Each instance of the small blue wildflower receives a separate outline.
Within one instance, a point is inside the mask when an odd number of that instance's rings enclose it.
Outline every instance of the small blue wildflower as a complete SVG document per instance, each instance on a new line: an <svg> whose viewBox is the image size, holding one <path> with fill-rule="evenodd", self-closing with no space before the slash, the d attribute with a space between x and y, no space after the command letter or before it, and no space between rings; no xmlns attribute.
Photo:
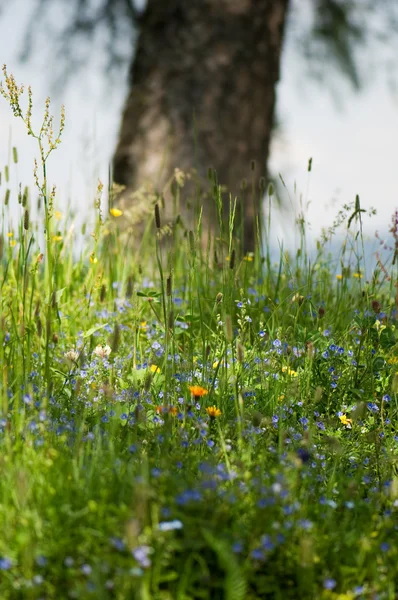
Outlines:
<svg viewBox="0 0 398 600"><path fill-rule="evenodd" d="M255 560L262 560L264 557L263 550L260 548L255 548L251 553L251 557Z"/></svg>
<svg viewBox="0 0 398 600"><path fill-rule="evenodd" d="M322 421L318 421L316 424L316 425L319 429L323 431L325 430L325 426L323 422Z"/></svg>
<svg viewBox="0 0 398 600"><path fill-rule="evenodd" d="M279 339L275 339L273 342L273 346L277 348L280 348L281 346L282 345L280 340Z"/></svg>
<svg viewBox="0 0 398 600"><path fill-rule="evenodd" d="M376 403L372 402L368 402L367 405L368 408L371 412L376 413L380 410L379 409Z"/></svg>
<svg viewBox="0 0 398 600"><path fill-rule="evenodd" d="M81 571L84 575L89 576L92 572L92 567L88 564L83 564L81 567Z"/></svg>
<svg viewBox="0 0 398 600"><path fill-rule="evenodd" d="M145 545L142 545L132 550L132 554L137 562L139 563L141 567L146 568L150 567L151 565L151 560L150 560L148 555L150 554L152 550L149 546Z"/></svg>
<svg viewBox="0 0 398 600"><path fill-rule="evenodd" d="M182 529L183 527L183 523L179 520L176 519L168 522L164 521L159 523L158 528L160 531L164 532Z"/></svg>
<svg viewBox="0 0 398 600"><path fill-rule="evenodd" d="M241 553L243 550L243 543L240 541L236 541L232 546L232 551L235 553Z"/></svg>
<svg viewBox="0 0 398 600"><path fill-rule="evenodd" d="M328 590L332 590L336 587L337 583L334 579L330 578L328 578L324 580L323 584L324 588Z"/></svg>
<svg viewBox="0 0 398 600"><path fill-rule="evenodd" d="M12 568L12 563L11 559L4 557L0 557L0 572L1 570L5 571L8 570Z"/></svg>

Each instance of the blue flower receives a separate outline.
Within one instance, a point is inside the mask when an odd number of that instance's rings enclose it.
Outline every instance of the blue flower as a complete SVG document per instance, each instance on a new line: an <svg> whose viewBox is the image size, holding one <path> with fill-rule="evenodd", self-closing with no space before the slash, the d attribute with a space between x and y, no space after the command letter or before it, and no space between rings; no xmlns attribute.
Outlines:
<svg viewBox="0 0 398 600"><path fill-rule="evenodd" d="M0 571L3 570L8 570L12 568L12 561L8 558L4 557L0 557Z"/></svg>
<svg viewBox="0 0 398 600"><path fill-rule="evenodd" d="M183 528L183 523L179 520L175 519L175 520L167 522L166 521L162 522L159 523L158 528L160 531L165 532L174 530L178 530Z"/></svg>
<svg viewBox="0 0 398 600"><path fill-rule="evenodd" d="M324 580L323 584L325 589L329 590L333 590L336 587L337 583L334 579L330 578L328 578Z"/></svg>

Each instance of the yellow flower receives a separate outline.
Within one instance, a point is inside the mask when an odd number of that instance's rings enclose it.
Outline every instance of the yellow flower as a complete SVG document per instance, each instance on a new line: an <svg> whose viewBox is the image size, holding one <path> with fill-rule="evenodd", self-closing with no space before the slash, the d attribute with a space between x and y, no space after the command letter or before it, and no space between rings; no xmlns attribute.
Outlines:
<svg viewBox="0 0 398 600"><path fill-rule="evenodd" d="M297 377L298 376L298 372L290 368L290 367L285 366L283 367L282 368L282 372L286 372L289 375L293 377Z"/></svg>
<svg viewBox="0 0 398 600"><path fill-rule="evenodd" d="M355 272L354 274L353 272L353 277L359 279L361 279L363 276L361 272Z"/></svg>
<svg viewBox="0 0 398 600"><path fill-rule="evenodd" d="M95 256L94 252L90 254L90 263L93 263L94 264L98 262L98 260Z"/></svg>
<svg viewBox="0 0 398 600"><path fill-rule="evenodd" d="M208 394L208 391L204 388L200 386L195 385L193 386L189 386L189 389L192 395L196 398L202 397Z"/></svg>
<svg viewBox="0 0 398 600"><path fill-rule="evenodd" d="M221 415L222 413L220 409L213 405L214 406L207 407L206 410L207 414L212 418L215 418Z"/></svg>
<svg viewBox="0 0 398 600"><path fill-rule="evenodd" d="M340 281L341 280L343 279L343 275L341 274L336 274L336 279Z"/></svg>
<svg viewBox="0 0 398 600"><path fill-rule="evenodd" d="M249 253L243 257L243 261L244 260L248 262L252 262L254 258L253 255L253 253Z"/></svg>
<svg viewBox="0 0 398 600"><path fill-rule="evenodd" d="M11 247L15 247L16 243L17 243L16 240L10 240L10 245Z"/></svg>
<svg viewBox="0 0 398 600"><path fill-rule="evenodd" d="M147 322L145 321L141 321L140 324L140 330L141 328L144 332L147 328Z"/></svg>
<svg viewBox="0 0 398 600"><path fill-rule="evenodd" d="M59 211L55 211L54 214L54 215L57 220L61 220L63 217L63 213Z"/></svg>
<svg viewBox="0 0 398 600"><path fill-rule="evenodd" d="M118 217L122 216L123 213L124 212L119 209L115 208L111 208L110 210L110 214L114 217Z"/></svg>
<svg viewBox="0 0 398 600"><path fill-rule="evenodd" d="M8 238L12 238L14 234L12 233L14 232L8 232L7 235Z"/></svg>
<svg viewBox="0 0 398 600"><path fill-rule="evenodd" d="M53 235L52 237L53 241L57 242L62 241L63 237L60 235Z"/></svg>
<svg viewBox="0 0 398 600"><path fill-rule="evenodd" d="M352 420L348 418L347 417L345 414L342 414L339 418L342 424L346 426L347 428L351 429L352 424Z"/></svg>
<svg viewBox="0 0 398 600"><path fill-rule="evenodd" d="M156 365L154 364L153 363L150 367L151 372L155 373L159 373L160 372L160 368Z"/></svg>

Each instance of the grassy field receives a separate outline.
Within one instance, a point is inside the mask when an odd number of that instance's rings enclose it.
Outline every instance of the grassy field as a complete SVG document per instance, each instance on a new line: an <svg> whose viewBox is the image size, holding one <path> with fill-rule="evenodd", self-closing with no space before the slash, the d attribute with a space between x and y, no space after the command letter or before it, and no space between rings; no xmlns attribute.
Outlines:
<svg viewBox="0 0 398 600"><path fill-rule="evenodd" d="M180 221L171 234L163 222L161 202L154 207L143 246L126 251L126 234L118 232L123 216L116 207L101 212L101 184L95 202L95 229L72 233L67 219L58 211L56 192L47 189L47 163L59 140L46 105L43 124L36 132L31 125L31 94L23 111L20 88L5 70L2 94L38 142L37 189L14 195L7 189L12 164L2 170L2 213L0 247L0 599L9 599L256 600L392 600L398 597L398 438L397 311L395 245L398 241L398 215L391 220L391 261L379 265L368 280L364 278L362 220L359 198L337 217L348 234L338 256L325 256L323 239L313 262L307 256L304 220L298 222L302 243L293 257L282 251L276 264L267 245L252 255L241 256L232 218L226 225L222 217L217 185L212 192L220 214L220 230L210 252L200 243L201 225L187 232ZM176 206L184 193L182 174L178 172L172 186ZM13 230L8 224L10 206L19 204L20 222ZM260 234L266 241L272 227L271 210ZM37 219L31 219L38 198ZM266 203L272 204L271 188Z"/></svg>

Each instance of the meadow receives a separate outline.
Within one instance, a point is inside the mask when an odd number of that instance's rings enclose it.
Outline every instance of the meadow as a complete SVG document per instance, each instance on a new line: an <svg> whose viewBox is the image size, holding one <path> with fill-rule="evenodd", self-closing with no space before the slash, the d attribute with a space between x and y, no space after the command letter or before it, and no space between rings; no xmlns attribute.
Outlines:
<svg viewBox="0 0 398 600"><path fill-rule="evenodd" d="M390 235L391 256L367 276L363 260L362 211L359 199L344 208L318 245L315 259L308 258L305 221L299 219L300 244L294 255L281 250L276 262L267 243L272 225L273 188L266 189L267 217L258 235L266 243L245 256L239 250L239 223L231 200L231 217L226 221L214 172L212 194L219 218L216 239L206 247L200 242L203 225L198 212L195 229L187 230L180 219L172 230L164 224L161 197L147 195L153 206L141 247L128 246L121 211L112 203L104 210L102 184L94 201L95 227L75 232L48 183L51 155L60 141L65 121L63 111L56 134L48 100L40 127L33 127L31 90L24 91L4 68L1 94L38 144L35 191L22 188L15 197L9 186L10 173L18 161L17 149L1 174L0 303L0 599L230 600L392 600L398 597L398 433L397 282L398 213L391 218ZM338 226L347 232L338 256L328 256L326 242ZM184 193L184 174L177 171L170 188L177 207ZM10 206L18 205L19 223L11 228ZM263 192L248 185L248 196Z"/></svg>

